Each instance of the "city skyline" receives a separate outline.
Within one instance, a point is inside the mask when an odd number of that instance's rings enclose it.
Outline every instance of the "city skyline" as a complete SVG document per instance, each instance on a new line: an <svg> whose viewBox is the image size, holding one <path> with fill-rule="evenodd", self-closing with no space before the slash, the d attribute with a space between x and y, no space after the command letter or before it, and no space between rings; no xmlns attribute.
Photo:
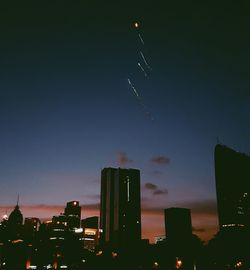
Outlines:
<svg viewBox="0 0 250 270"><path fill-rule="evenodd" d="M140 183L140 171L136 169L130 168L113 168L110 167L102 169L101 174L101 182L100 180L101 187L100 200L100 204L98 208L98 212L94 211L93 216L88 216L81 220L84 220L90 218L97 217L100 219L100 223L99 227L100 231L106 231L103 224L108 222L105 221L106 218L110 219L110 217L106 216L106 212L111 213L115 208L115 203L120 196L119 194L124 190L120 203L123 209L118 210L119 202L116 206L117 214L123 216L124 211L127 212L125 205L130 201L129 198L130 197L136 200L141 197L140 193L142 193L138 189L138 183ZM244 184L239 187L241 196L248 196L247 190L248 192L247 184L244 179L244 174L239 168L240 165L243 169L247 169L247 160L249 164L250 157L245 154L246 153L241 153L225 146L226 145L217 144L214 151L215 159L215 172L219 170L223 174L227 175L227 167L222 167L218 169L218 150L224 153L224 157L219 161L224 163L231 162L231 167L233 164L233 160L237 161L237 166L233 169L234 173L230 177L236 178L236 175L241 176L240 182L242 180ZM169 213L174 213L173 217L175 217L175 223L177 220L177 215L181 214L180 217L182 216L184 222L180 225L184 227L184 223L185 223L190 224L186 227L190 226L189 230L193 231L191 213L190 209L183 208L169 207L171 208L162 209L162 212L164 212L164 218L165 238L167 234L166 227L166 214L169 210ZM79 201L69 201L66 206L58 207L64 209L64 212L60 211L59 215L67 215L71 214L74 219L74 224L80 224L80 218L82 210L83 205L79 205ZM53 220L54 217L59 216L54 213L52 217L41 218L41 222L46 222L49 220ZM178 226L176 225L171 227L171 235L175 230L178 236ZM161 236L159 235L153 234L149 240L154 243L155 238ZM106 210L106 200L111 201L110 209ZM110 226L109 233L106 235L114 234L114 228ZM17 198L17 203L14 209L19 209L19 194ZM120 188L118 193L116 194L114 192L120 184L124 186ZM33 215L34 216L25 217L25 221L28 218L38 218L37 214ZM141 214L134 218L134 222L141 219ZM235 211L235 207L231 206L229 208L231 212ZM225 181L228 177L224 178L220 176L220 181ZM221 188L217 188L217 191L221 198L220 189ZM105 237L105 241L112 242L111 240L106 240L111 236ZM236 226L244 226L241 224L233 224ZM113 220L119 220L116 218L114 213ZM109 219L108 224L112 223L112 220ZM124 221L119 225L124 224L128 224ZM219 220L221 216L217 215L217 219ZM211 237L205 240L211 240L212 235L209 236ZM241 161L246 161L240 163L238 159L241 159ZM249 203L246 200L246 208ZM141 213L141 209L139 205L139 212ZM11 214L14 210L10 208ZM233 225L231 220L229 226ZM129 187L129 182L131 182L131 187ZM219 230L215 232L223 229L223 225ZM110 198L106 197L109 193ZM235 201L235 198L229 205ZM5 215L2 220L6 219ZM224 210L225 214L228 212ZM133 180L136 181L132 184ZM132 190L136 187L136 190ZM218 203L218 197L217 199L217 205ZM247 208L244 210L248 211ZM133 221L131 218L130 222ZM219 204L221 203L219 199ZM140 221L139 223L141 228ZM238 209L238 205L236 209ZM134 208L135 206L131 207Z"/></svg>
<svg viewBox="0 0 250 270"><path fill-rule="evenodd" d="M214 165L214 148L218 141L238 151L248 154L250 149L249 106L250 90L249 51L250 37L249 32L248 3L205 3L191 4L184 1L176 3L161 1L157 3L127 1L121 5L110 1L103 3L88 3L60 1L49 3L35 3L10 5L6 3L1 7L0 26L1 31L0 58L0 215L12 211L19 193L21 210L26 217L40 214L40 218L47 218L64 211L65 201L78 200L82 207L82 217L99 215L100 187L100 171L105 167L138 168L141 172L142 237L153 240L154 236L164 234L164 208L182 207L191 209L194 233L207 240L218 231ZM146 77L141 68L148 72ZM143 55L150 68L146 66Z"/></svg>

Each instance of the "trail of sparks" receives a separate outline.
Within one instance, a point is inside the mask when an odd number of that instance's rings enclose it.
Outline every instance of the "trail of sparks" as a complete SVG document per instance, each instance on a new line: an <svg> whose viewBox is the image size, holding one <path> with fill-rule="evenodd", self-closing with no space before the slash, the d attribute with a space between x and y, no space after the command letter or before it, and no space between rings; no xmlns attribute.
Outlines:
<svg viewBox="0 0 250 270"><path fill-rule="evenodd" d="M142 108L142 109L148 118L152 121L154 120L154 119L146 105L144 104L143 100L138 93L136 89L129 78L127 79L128 83L132 89L134 93L135 94L138 101Z"/></svg>
<svg viewBox="0 0 250 270"><path fill-rule="evenodd" d="M142 52L141 50L140 53L140 54L145 64L148 68L148 69L152 70L152 68L151 68L146 60L146 59L143 53Z"/></svg>
<svg viewBox="0 0 250 270"><path fill-rule="evenodd" d="M133 91L135 95L137 100L139 103L142 110L151 121L155 120L154 119L151 114L147 106L145 105L143 100L134 86L130 79L128 78L127 80L129 85ZM142 61L141 62L137 62L138 67L140 68L146 78L148 75L145 69L152 70L152 69L148 63L142 51L144 50L142 49L141 48L140 55L142 59ZM139 31L140 26L138 22L134 22L133 27L137 30L137 34L140 41L144 48L145 44L145 43Z"/></svg>
<svg viewBox="0 0 250 270"><path fill-rule="evenodd" d="M144 41L140 33L138 33L139 38L142 44L145 45Z"/></svg>
<svg viewBox="0 0 250 270"><path fill-rule="evenodd" d="M128 77L128 82L134 92L137 97L139 97L139 95L137 91L131 82L129 78Z"/></svg>
<svg viewBox="0 0 250 270"><path fill-rule="evenodd" d="M148 76L146 72L142 66L141 65L139 61L138 64L138 65L144 74L146 78Z"/></svg>

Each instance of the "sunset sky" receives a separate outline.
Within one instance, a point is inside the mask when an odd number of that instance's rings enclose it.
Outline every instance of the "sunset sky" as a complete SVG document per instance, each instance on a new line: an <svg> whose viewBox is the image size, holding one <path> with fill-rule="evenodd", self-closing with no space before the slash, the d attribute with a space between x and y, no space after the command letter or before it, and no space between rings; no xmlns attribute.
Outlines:
<svg viewBox="0 0 250 270"><path fill-rule="evenodd" d="M16 4L1 4L0 15L0 215L7 213L15 206L18 194L20 195L20 209L25 217L34 216L44 219L62 213L67 201L78 200L82 206L82 218L99 214L100 180L101 168L108 167L137 168L141 170L142 222L143 237L152 240L154 236L164 234L164 224L163 209L170 207L185 207L191 209L194 232L204 240L211 238L218 228L214 171L214 146L219 142L241 152L250 154L250 21L249 17L250 7L248 1L239 1L232 4L221 1L200 1L191 5L184 1L128 1L124 2L98 1L20 1ZM134 27L135 22L139 22L139 28ZM143 61L142 54L150 67Z"/></svg>

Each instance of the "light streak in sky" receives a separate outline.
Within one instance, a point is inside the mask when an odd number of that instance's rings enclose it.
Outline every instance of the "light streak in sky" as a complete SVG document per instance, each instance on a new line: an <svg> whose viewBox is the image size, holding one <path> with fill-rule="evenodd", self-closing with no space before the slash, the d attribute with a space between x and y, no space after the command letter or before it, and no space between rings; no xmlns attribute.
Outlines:
<svg viewBox="0 0 250 270"><path fill-rule="evenodd" d="M143 111L150 120L153 121L154 119L151 114L148 108L145 104L141 96L138 92L129 78L127 80L129 85L132 89ZM140 52L140 57L141 57L143 62L137 62L138 67L140 68L146 78L148 78L148 75L145 69L152 70L152 69L149 65L143 53L143 49L142 49L138 52ZM134 22L133 25L133 27L137 30L137 34L142 45L145 46L145 43L139 30L140 26L138 22Z"/></svg>
<svg viewBox="0 0 250 270"><path fill-rule="evenodd" d="M139 61L138 64L138 65L144 74L146 78L147 76L147 74L143 67L141 65Z"/></svg>
<svg viewBox="0 0 250 270"><path fill-rule="evenodd" d="M141 50L140 53L140 54L146 66L151 70L152 70L152 69L147 62L145 57L143 53L142 52Z"/></svg>
<svg viewBox="0 0 250 270"><path fill-rule="evenodd" d="M142 44L145 45L144 41L140 33L138 33L139 38Z"/></svg>
<svg viewBox="0 0 250 270"><path fill-rule="evenodd" d="M149 118L152 122L154 119L146 105L144 104L143 100L139 95L136 89L132 83L129 78L127 79L128 83L132 89L134 93L135 94L138 101L147 117L149 117Z"/></svg>
<svg viewBox="0 0 250 270"><path fill-rule="evenodd" d="M145 45L144 41L140 33L138 33L138 36L143 46L144 45ZM137 30L139 28L139 24L140 23L136 22L135 21L134 26Z"/></svg>
<svg viewBox="0 0 250 270"><path fill-rule="evenodd" d="M139 97L139 95L137 91L131 82L129 78L128 77L128 82L134 92L137 97Z"/></svg>

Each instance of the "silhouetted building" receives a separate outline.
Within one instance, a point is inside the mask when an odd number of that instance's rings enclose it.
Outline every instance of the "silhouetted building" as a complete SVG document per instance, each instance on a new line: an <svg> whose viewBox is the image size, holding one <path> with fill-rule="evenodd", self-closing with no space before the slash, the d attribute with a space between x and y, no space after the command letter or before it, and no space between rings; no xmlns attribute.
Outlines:
<svg viewBox="0 0 250 270"><path fill-rule="evenodd" d="M93 228L98 229L98 217L96 216L92 216L94 217L89 217L82 220L81 223L81 227L84 228Z"/></svg>
<svg viewBox="0 0 250 270"><path fill-rule="evenodd" d="M176 269L191 270L196 269L196 263L198 259L199 255L199 251L200 243L199 238L192 234L192 230L191 213L190 209L184 208L169 208L164 210L165 212L165 221L166 237L166 241L160 242L158 244L166 245L166 249L164 254L162 258L163 265L165 269Z"/></svg>
<svg viewBox="0 0 250 270"><path fill-rule="evenodd" d="M101 243L109 243L112 248L116 248L134 245L141 240L141 217L140 194L140 171L136 169L106 168L104 168L101 173L101 195L100 218L100 223Z"/></svg>
<svg viewBox="0 0 250 270"><path fill-rule="evenodd" d="M65 239L66 232L68 228L67 227L67 218L65 215L61 214L57 216L53 216L52 221L51 223L48 223L49 235L50 236L49 239L55 241L59 241L59 242Z"/></svg>
<svg viewBox="0 0 250 270"><path fill-rule="evenodd" d="M11 240L20 238L22 233L23 225L23 216L19 208L18 202L14 209L10 214L8 220L8 225L7 223L8 230L8 234Z"/></svg>
<svg viewBox="0 0 250 270"><path fill-rule="evenodd" d="M191 214L190 209L182 208L168 208L164 210L165 214L165 228L166 236L168 237L177 238L184 237L188 236L188 237L192 235L192 229Z"/></svg>
<svg viewBox="0 0 250 270"><path fill-rule="evenodd" d="M97 216L93 216L82 220L81 223L83 231L83 236L82 241L83 239L83 244L84 248L90 250L94 251L98 243L99 234L98 231L98 218Z"/></svg>
<svg viewBox="0 0 250 270"><path fill-rule="evenodd" d="M36 234L39 230L40 225L41 223L39 219L34 217L27 217L29 218L25 218L24 225L24 236L26 241L32 241Z"/></svg>
<svg viewBox="0 0 250 270"><path fill-rule="evenodd" d="M39 219L34 217L27 217L26 219L25 217L24 225L24 229L27 231L33 232L37 232L39 229L40 223L41 223Z"/></svg>
<svg viewBox="0 0 250 270"><path fill-rule="evenodd" d="M67 202L67 205L65 209L64 213L67 218L67 225L68 229L73 230L80 227L81 213L81 208L78 201L69 201L71 202Z"/></svg>
<svg viewBox="0 0 250 270"><path fill-rule="evenodd" d="M219 222L220 229L223 229L231 227L246 227L250 228L250 157L242 153L233 150L225 146L218 144L215 148L215 154L214 152L215 162L215 175L216 181L217 203Z"/></svg>

